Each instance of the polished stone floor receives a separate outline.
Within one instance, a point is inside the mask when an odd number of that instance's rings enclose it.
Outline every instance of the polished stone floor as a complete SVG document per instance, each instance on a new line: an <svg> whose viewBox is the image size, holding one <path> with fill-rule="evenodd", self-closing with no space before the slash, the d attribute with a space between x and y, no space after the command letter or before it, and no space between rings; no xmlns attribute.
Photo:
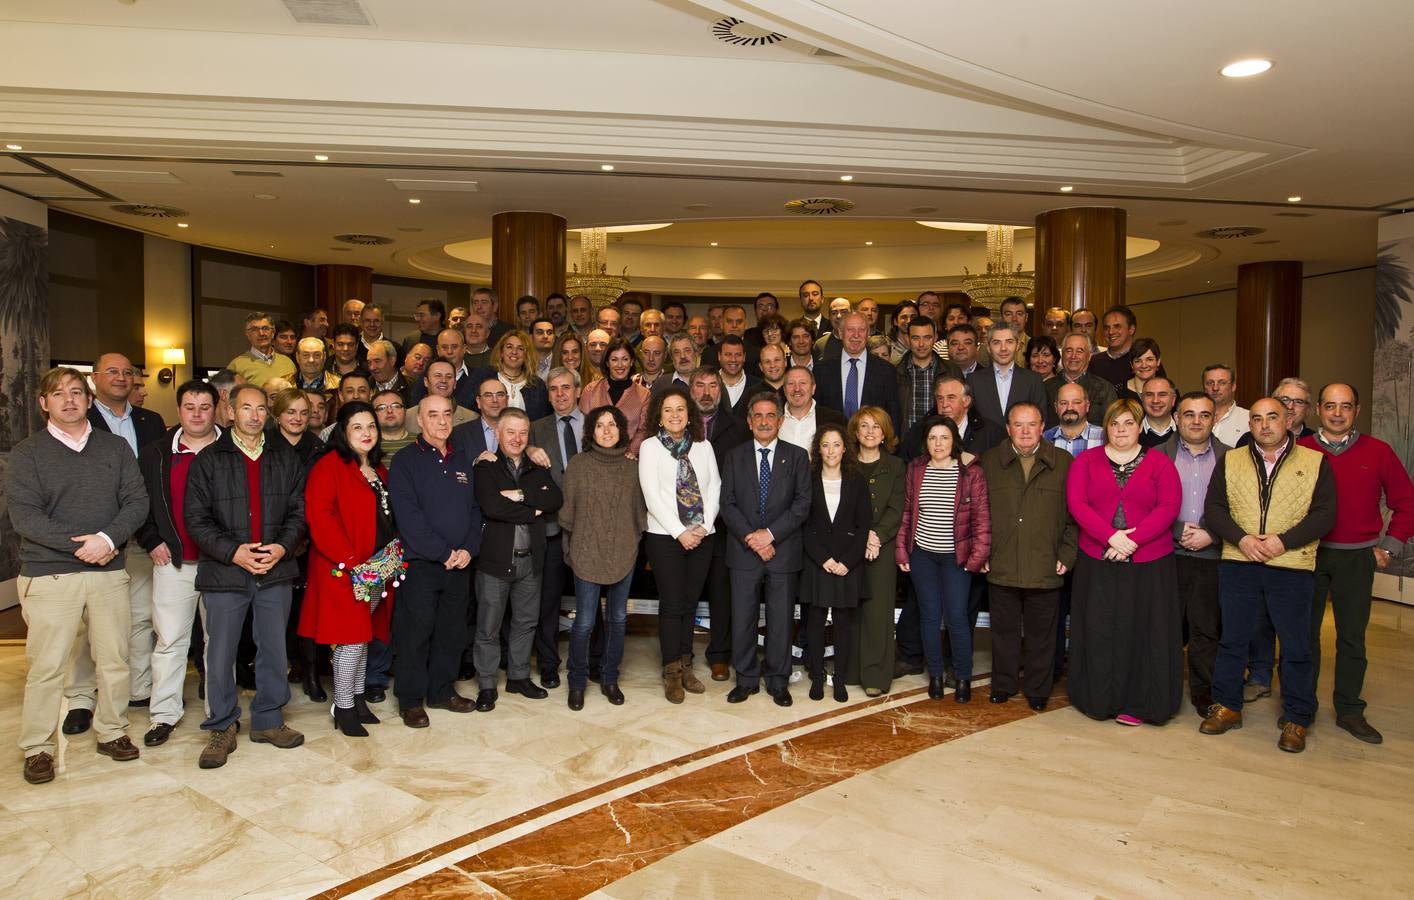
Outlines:
<svg viewBox="0 0 1414 900"><path fill-rule="evenodd" d="M1199 896L1408 897L1414 880L1414 707L1407 688L1414 673L1414 609L1378 602L1370 630L1369 718L1387 735L1383 746L1365 746L1333 726L1328 708L1330 625L1322 689L1327 702L1304 755L1277 751L1276 698L1251 705L1243 731L1202 737L1189 710L1165 727L1128 728L1091 721L1065 706L1062 683L1052 709L1035 715L1020 701L992 707L983 687L968 706L927 700L921 676L904 679L883 699L811 702L798 684L792 709L778 709L764 693L737 707L724 702L728 685L708 682L708 693L673 707L658 690L652 637L631 636L622 684L629 702L616 708L592 692L580 714L567 710L562 687L543 702L506 697L491 715L431 711L432 728L413 732L397 722L390 699L370 739L346 739L332 730L326 710L296 695L286 713L309 740L289 752L244 740L223 770L200 771L197 701L169 743L123 765L94 754L92 733L63 741L58 779L41 787L23 783L16 741L25 668L22 645L0 646L0 742L12 748L12 763L0 772L0 897L600 896L611 897ZM139 742L147 718L134 715L129 733Z"/></svg>

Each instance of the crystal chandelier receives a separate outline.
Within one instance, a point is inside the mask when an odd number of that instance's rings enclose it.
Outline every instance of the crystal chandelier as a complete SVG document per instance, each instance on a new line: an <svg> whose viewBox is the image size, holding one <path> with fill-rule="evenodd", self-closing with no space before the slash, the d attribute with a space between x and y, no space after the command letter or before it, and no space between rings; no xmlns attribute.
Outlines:
<svg viewBox="0 0 1414 900"><path fill-rule="evenodd" d="M1034 276L1021 274L1020 265L1014 264L1014 239L1015 227L1003 225L988 225L986 233L986 273L972 274L965 266L962 290L976 303L997 309L1002 301L1009 297L1025 297L1034 291Z"/></svg>
<svg viewBox="0 0 1414 900"><path fill-rule="evenodd" d="M590 228L580 230L581 260L566 276L567 293L573 296L581 294L588 297L596 308L613 304L630 287L626 266L621 275L608 274L607 269L607 231L603 228Z"/></svg>

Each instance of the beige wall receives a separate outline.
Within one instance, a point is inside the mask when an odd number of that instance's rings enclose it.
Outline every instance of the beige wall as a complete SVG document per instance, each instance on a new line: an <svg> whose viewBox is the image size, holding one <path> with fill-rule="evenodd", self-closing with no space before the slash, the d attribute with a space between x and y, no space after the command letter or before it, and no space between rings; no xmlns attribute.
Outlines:
<svg viewBox="0 0 1414 900"><path fill-rule="evenodd" d="M1312 385L1313 392L1329 381L1352 382L1363 399L1372 395L1373 322L1375 269L1367 268L1311 277L1303 279L1301 362L1300 376ZM1235 363L1235 289L1134 304L1133 308L1139 320L1138 335L1156 337L1161 347L1166 370L1177 381L1180 391L1199 389L1202 367L1214 362ZM1369 403L1364 405L1357 427L1364 432L1369 430Z"/></svg>
<svg viewBox="0 0 1414 900"><path fill-rule="evenodd" d="M160 414L169 425L176 424L175 388L192 376L194 358L191 291L190 245L149 235L144 237L144 337L146 348L149 393L146 407ZM178 367L175 381L167 385L158 383L157 373L162 367L162 349L178 346L186 350L187 365Z"/></svg>

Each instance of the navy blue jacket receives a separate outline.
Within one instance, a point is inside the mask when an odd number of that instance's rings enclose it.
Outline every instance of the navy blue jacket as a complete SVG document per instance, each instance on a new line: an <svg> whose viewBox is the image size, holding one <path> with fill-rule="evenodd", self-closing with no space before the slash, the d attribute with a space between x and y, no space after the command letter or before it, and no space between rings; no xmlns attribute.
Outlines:
<svg viewBox="0 0 1414 900"><path fill-rule="evenodd" d="M407 559L443 563L456 549L465 549L474 557L480 552L482 516L475 494L471 459L465 448L454 441L449 443L449 453L446 459L420 435L415 442L395 455L389 468L389 492L391 505Z"/></svg>

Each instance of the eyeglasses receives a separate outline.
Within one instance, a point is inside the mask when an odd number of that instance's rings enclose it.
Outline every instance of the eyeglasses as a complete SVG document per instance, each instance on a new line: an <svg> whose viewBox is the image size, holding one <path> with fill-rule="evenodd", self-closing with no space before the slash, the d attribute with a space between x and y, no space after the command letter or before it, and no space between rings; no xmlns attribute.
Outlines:
<svg viewBox="0 0 1414 900"><path fill-rule="evenodd" d="M374 408L376 412L382 412L392 410L401 410L405 408L402 403L387 403L376 405Z"/></svg>
<svg viewBox="0 0 1414 900"><path fill-rule="evenodd" d="M108 368L101 371L105 377L112 378L121 376L131 378L137 374L136 370L131 368L124 369L112 368Z"/></svg>
<svg viewBox="0 0 1414 900"><path fill-rule="evenodd" d="M1288 408L1309 406L1309 400L1305 399L1291 397L1278 395L1274 398L1284 406Z"/></svg>
<svg viewBox="0 0 1414 900"><path fill-rule="evenodd" d="M487 399L508 399L508 393L504 391L499 391L495 392L483 392L478 395L479 397Z"/></svg>

